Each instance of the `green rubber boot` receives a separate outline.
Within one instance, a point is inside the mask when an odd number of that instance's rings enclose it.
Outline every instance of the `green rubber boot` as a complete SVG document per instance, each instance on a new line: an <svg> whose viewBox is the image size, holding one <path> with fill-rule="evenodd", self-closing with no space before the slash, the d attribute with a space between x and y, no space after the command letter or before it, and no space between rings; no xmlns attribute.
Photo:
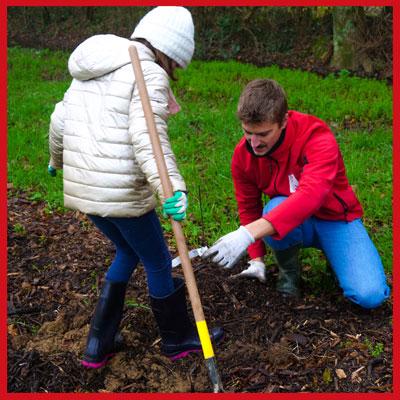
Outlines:
<svg viewBox="0 0 400 400"><path fill-rule="evenodd" d="M301 294L299 285L300 283L301 267L299 261L299 255L300 245L295 246L285 250L273 250L278 266L279 271L278 276L277 285L276 287L278 292L279 292L286 296L291 297L299 298Z"/></svg>

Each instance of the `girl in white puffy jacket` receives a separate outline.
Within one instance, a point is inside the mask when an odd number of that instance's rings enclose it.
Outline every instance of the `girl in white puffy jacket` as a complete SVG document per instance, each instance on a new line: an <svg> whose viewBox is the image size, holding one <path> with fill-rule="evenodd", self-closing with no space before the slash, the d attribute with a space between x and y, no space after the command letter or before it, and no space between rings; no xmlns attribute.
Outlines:
<svg viewBox="0 0 400 400"><path fill-rule="evenodd" d="M175 195L163 201L163 212L176 220L183 220L186 215L187 200L185 183L178 170L167 133L168 116L177 112L179 108L170 88L169 79L175 79L174 71L177 67L186 68L190 62L194 51L194 27L190 12L182 7L156 7L144 16L134 30L130 40L112 35L96 35L81 43L70 56L68 67L73 80L62 101L57 104L51 118L49 137L50 159L48 172L54 176L57 169L63 169L65 206L85 213L93 222L115 245L116 255L105 277L105 281L92 319L82 363L86 367L96 368L103 367L116 350L116 340L123 311L126 286L139 261L145 266L151 305L161 336L161 351L172 359L180 358L193 351L201 351L201 345L196 330L187 313L184 281L171 276L171 259L155 209L156 203L155 194L164 199L145 119L127 47L134 44L137 48L169 175ZM222 329L214 328L211 332L213 340L222 338Z"/></svg>

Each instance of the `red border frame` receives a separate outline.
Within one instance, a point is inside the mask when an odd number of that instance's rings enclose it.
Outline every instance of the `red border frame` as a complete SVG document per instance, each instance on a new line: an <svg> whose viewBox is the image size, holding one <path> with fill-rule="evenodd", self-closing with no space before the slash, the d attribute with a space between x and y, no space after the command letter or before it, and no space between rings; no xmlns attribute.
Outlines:
<svg viewBox="0 0 400 400"><path fill-rule="evenodd" d="M0 138L0 196L1 201L0 214L0 266L3 279L0 279L0 313L0 348L2 356L0 362L0 399L65 399L69 398L78 399L121 398L128 399L155 399L174 400L180 398L206 399L213 394L207 393L142 394L118 393L88 393L84 394L70 393L7 393L7 300L6 296L7 290L6 274L7 268L6 236L7 216L7 127L7 6L152 6L158 5L215 6L392 6L394 11L393 26L393 132L400 133L400 110L399 103L400 81L399 71L400 43L400 3L396 0L360 0L356 1L340 0L327 0L323 1L309 0L296 1L292 0L278 0L240 1L236 0L176 1L140 1L118 0L114 1L104 0L72 0L68 1L56 0L9 0L0 5L0 36L1 44L0 67L1 76L0 85L0 104L4 105L0 111L0 124L3 129ZM349 399L363 399L392 400L400 398L400 343L399 339L400 325L400 318L393 318L394 339L393 348L393 392L389 393L276 393L269 394L231 393L216 394L222 399L269 399L284 400L319 399L323 400L336 399L344 400ZM393 134L393 161L394 176L393 209L393 277L398 274L400 258L399 249L399 220L398 201L400 194L398 174L400 165L400 143L398 137ZM399 310L399 292L396 278L393 287L393 294L394 316Z"/></svg>
<svg viewBox="0 0 400 400"><path fill-rule="evenodd" d="M251 0L247 1L243 0L207 0L203 1L193 0L186 1L178 0L174 1L168 0L149 1L149 0L138 1L120 0L115 1L109 0L70 0L66 1L60 0L8 0L6 3L7 6L146 6L169 5L194 6L391 6L395 4L397 0L319 0L302 0L298 1L294 0Z"/></svg>
<svg viewBox="0 0 400 400"><path fill-rule="evenodd" d="M6 249L7 243L6 239L7 235L7 163L7 105L7 27L6 8L1 4L0 11L0 47L1 51L0 58L0 70L1 74L0 85L0 104L4 105L0 110L0 122L1 126L0 143L0 243L0 293L4 294L7 293L7 253ZM0 349L3 356L0 362L0 396L7 386L7 381L6 377L7 371L7 334L7 295L0 296Z"/></svg>

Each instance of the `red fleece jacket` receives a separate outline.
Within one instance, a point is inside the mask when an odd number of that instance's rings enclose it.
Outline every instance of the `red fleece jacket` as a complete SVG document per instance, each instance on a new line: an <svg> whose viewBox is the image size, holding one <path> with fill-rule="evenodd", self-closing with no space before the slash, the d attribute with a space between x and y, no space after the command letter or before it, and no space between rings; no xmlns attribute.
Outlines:
<svg viewBox="0 0 400 400"><path fill-rule="evenodd" d="M258 219L262 216L272 224L277 233L271 237L280 240L311 216L326 220L351 221L362 216L362 208L347 179L343 159L334 135L326 124L316 117L289 110L288 122L282 142L273 152L261 157L254 155L243 137L235 148L232 160L232 173L241 225L245 225ZM262 192L270 198L281 195L288 196L286 200L263 216ZM265 253L264 243L260 239L247 248L250 258L262 257Z"/></svg>

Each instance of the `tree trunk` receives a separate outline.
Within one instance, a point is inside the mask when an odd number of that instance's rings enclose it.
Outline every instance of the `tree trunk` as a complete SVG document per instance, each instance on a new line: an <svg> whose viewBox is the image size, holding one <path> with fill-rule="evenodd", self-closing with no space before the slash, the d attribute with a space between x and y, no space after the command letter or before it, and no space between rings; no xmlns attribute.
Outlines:
<svg viewBox="0 0 400 400"><path fill-rule="evenodd" d="M91 22L93 22L94 18L94 11L95 11L93 6L89 6L85 7L86 9L86 19Z"/></svg>
<svg viewBox="0 0 400 400"><path fill-rule="evenodd" d="M51 22L51 18L50 14L49 7L43 7L42 9L42 13L43 23L45 27L49 25Z"/></svg>
<svg viewBox="0 0 400 400"><path fill-rule="evenodd" d="M362 47L363 37L366 27L366 19L363 7L333 7L333 51L332 66L342 69L356 70L361 67L368 71L371 67L371 62L364 52L359 51Z"/></svg>

